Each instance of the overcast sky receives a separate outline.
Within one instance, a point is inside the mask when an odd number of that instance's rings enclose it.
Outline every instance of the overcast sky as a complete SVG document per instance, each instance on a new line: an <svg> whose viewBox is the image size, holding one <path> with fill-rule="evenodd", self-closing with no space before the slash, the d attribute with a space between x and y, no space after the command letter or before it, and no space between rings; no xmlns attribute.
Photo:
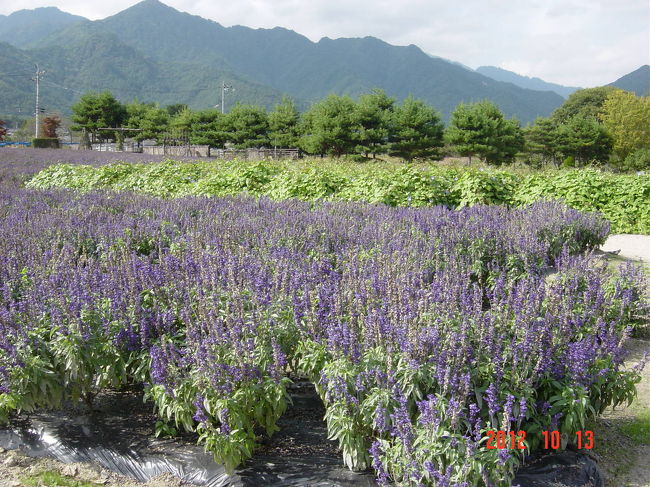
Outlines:
<svg viewBox="0 0 650 487"><path fill-rule="evenodd" d="M589 87L609 83L645 64L650 64L650 0L640 0L356 0L165 0L166 4L182 11L214 20L225 26L238 25L270 28L279 26L294 30L315 41L323 37L360 37L371 35L397 45L415 44L426 52L468 65L473 68L483 65L494 65L525 75L567 85ZM133 0L114 0L107 2L78 0L0 0L0 14L8 14L18 9L50 6L94 20L110 16L138 2Z"/></svg>

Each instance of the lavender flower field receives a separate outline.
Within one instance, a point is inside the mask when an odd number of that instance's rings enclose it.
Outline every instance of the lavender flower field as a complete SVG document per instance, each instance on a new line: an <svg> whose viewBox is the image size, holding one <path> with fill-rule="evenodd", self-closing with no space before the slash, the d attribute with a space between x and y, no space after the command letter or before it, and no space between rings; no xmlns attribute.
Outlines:
<svg viewBox="0 0 650 487"><path fill-rule="evenodd" d="M262 438L277 431L276 422L290 405L287 387L293 377L308 377L324 402L329 436L338 442L344 463L353 470L374 469L380 483L408 486L508 486L524 456L542 448L543 431L561 431L563 448L576 442L576 432L608 406L632 400L639 370L622 370L622 344L647 311L642 272L630 264L613 274L591 253L607 236L610 225L597 214L579 212L556 203L538 203L522 208L478 205L470 208L399 208L350 202L275 201L247 196L160 198L125 192L24 189L19 183L30 170L27 162L0 166L0 414L2 420L40 408L57 408L72 400L90 404L102 390L144 383L146 397L162 420L199 435L199 442L230 470L252 457ZM516 432L526 449L487 449L487 433L493 431Z"/></svg>

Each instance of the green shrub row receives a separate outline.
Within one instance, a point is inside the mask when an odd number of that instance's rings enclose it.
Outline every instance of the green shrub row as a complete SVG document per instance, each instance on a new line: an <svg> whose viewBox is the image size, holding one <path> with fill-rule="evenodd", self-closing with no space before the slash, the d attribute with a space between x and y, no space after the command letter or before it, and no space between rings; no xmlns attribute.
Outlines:
<svg viewBox="0 0 650 487"><path fill-rule="evenodd" d="M37 148L43 148L56 149L60 148L59 138L45 137L40 138L32 138L32 147Z"/></svg>
<svg viewBox="0 0 650 487"><path fill-rule="evenodd" d="M419 206L442 205L455 208L477 204L501 204L518 206L541 200L560 199L576 210L599 211L610 222L614 233L650 234L650 174L615 174L592 169L551 170L530 174L520 174L514 171L462 168L340 162L305 161L300 163L231 161L186 163L169 160L161 163L128 164L124 163L95 167L80 165L56 164L40 172L28 183L29 187L40 188L60 187L87 190L100 188L141 192L162 197L174 197L190 195L225 196L246 192L255 195L264 195L274 199L298 198L306 200L329 199L355 200L398 206Z"/></svg>

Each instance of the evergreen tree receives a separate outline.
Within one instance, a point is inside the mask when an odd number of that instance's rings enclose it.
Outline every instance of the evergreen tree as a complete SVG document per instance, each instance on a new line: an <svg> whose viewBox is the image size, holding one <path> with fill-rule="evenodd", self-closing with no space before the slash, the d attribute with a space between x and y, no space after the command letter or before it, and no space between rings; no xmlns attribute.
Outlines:
<svg viewBox="0 0 650 487"><path fill-rule="evenodd" d="M111 128L120 127L125 120L126 116L126 109L120 102L116 100L110 92L107 91L102 93L89 92L81 96L78 102L71 106L72 113L72 130L80 130L85 129L91 134L93 143L97 138L100 128ZM111 132L103 132L100 137L115 139L115 134Z"/></svg>
<svg viewBox="0 0 650 487"><path fill-rule="evenodd" d="M151 103L142 103L137 101L126 105L126 126L129 128L140 129L141 131L136 133L133 138L139 142L148 139L154 139L160 141L165 133L168 131L170 119L169 113L166 109L162 109Z"/></svg>
<svg viewBox="0 0 650 487"><path fill-rule="evenodd" d="M557 165L560 161L560 152L557 143L557 130L558 124L550 118L543 118L539 117L532 126L527 127L524 131L524 135L526 142L526 147L528 152L541 155L545 162L552 162Z"/></svg>
<svg viewBox="0 0 650 487"><path fill-rule="evenodd" d="M365 154L366 158L371 152L374 159L377 154L382 154L388 152L388 141L395 100L387 96L383 90L375 89L369 94L365 94L360 97L356 105L356 114L358 125L357 144L356 151Z"/></svg>
<svg viewBox="0 0 650 487"><path fill-rule="evenodd" d="M461 155L470 157L477 156L487 163L498 165L514 160L515 155L524 148L524 140L522 132L516 119L505 119L500 110L488 100L470 104L459 104L452 114L450 124L446 132L447 140Z"/></svg>
<svg viewBox="0 0 650 487"><path fill-rule="evenodd" d="M216 109L209 109L198 111L192 111L188 109L181 112L174 117L171 122L172 130L185 131L189 133L190 143L200 145L208 145L211 147L223 148L226 141L224 133L221 126L221 119L226 116Z"/></svg>
<svg viewBox="0 0 650 487"><path fill-rule="evenodd" d="M401 105L394 110L391 122L389 140L390 144L389 149L389 155L400 157L409 162L415 159L436 159L440 157L440 149L443 145L444 126L438 113L431 107L427 105L422 101L409 96Z"/></svg>
<svg viewBox="0 0 650 487"><path fill-rule="evenodd" d="M267 112L259 106L241 104L237 103L227 114L222 117L218 125L223 138L226 142L232 143L235 147L240 149L244 148L261 147L268 146L269 142L268 135L269 126Z"/></svg>
<svg viewBox="0 0 650 487"><path fill-rule="evenodd" d="M347 96L341 96L332 94L319 102L314 104L303 116L301 124L301 131L300 146L309 154L332 155L336 157L352 153L356 145L356 136L358 132L358 126L354 101Z"/></svg>
<svg viewBox="0 0 650 487"><path fill-rule="evenodd" d="M285 95L280 103L276 105L272 111L268 115L268 119L269 131L268 136L269 142L272 147L291 148L296 147L298 140L298 130L299 114L292 99Z"/></svg>
<svg viewBox="0 0 650 487"><path fill-rule="evenodd" d="M593 118L589 117L584 117L577 115L570 119L565 123L558 125L556 132L557 147L562 156L566 158L571 157L577 162L582 165L592 162L607 162L611 153L612 147L612 143L611 138L604 127Z"/></svg>
<svg viewBox="0 0 650 487"><path fill-rule="evenodd" d="M188 108L187 104L181 103L176 103L174 104L168 105L164 108L170 116L171 117L172 117L183 111L188 109Z"/></svg>

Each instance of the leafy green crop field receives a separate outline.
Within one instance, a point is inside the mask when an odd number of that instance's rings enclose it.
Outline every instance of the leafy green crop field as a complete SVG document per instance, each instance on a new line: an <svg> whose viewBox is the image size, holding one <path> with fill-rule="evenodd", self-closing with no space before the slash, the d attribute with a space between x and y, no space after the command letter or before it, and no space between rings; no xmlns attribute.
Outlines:
<svg viewBox="0 0 650 487"><path fill-rule="evenodd" d="M478 204L497 204L520 206L541 200L558 199L577 210L598 211L610 222L614 233L650 234L650 175L614 174L591 169L553 170L531 173L522 173L517 171L383 163L359 163L311 159L301 162L259 162L230 161L189 163L170 160L159 163L119 163L96 167L84 165L55 164L42 171L29 181L28 186L35 188L63 187L85 191L99 188L140 192L161 197L175 197L193 195L222 196L244 193L276 199L297 198L305 200L343 200L415 207L441 205L456 208Z"/></svg>

